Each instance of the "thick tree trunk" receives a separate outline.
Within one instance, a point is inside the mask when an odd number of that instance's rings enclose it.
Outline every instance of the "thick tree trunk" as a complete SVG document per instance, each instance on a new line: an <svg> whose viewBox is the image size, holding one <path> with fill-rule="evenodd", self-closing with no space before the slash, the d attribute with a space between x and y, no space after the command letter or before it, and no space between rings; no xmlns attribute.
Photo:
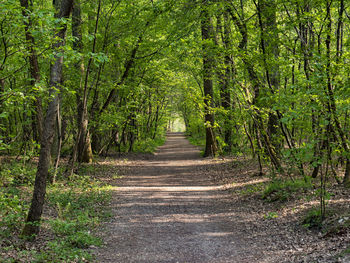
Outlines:
<svg viewBox="0 0 350 263"><path fill-rule="evenodd" d="M213 109L214 104L213 103L213 74L214 60L211 48L211 41L213 44L214 40L211 18L208 10L209 6L208 0L202 0L201 21L202 46L203 58L203 75L204 97L205 117L206 139L206 143L204 155L205 157L210 156L215 156L217 153L217 147L215 134L214 127L215 123Z"/></svg>
<svg viewBox="0 0 350 263"><path fill-rule="evenodd" d="M63 57L60 49L65 43L64 39L65 39L66 26L62 26L62 28L58 31L57 36L58 42L54 44L54 48L57 53L55 55L55 60L50 70L50 97L51 99L46 114L41 143L40 153L32 200L30 208L22 234L24 236L33 238L33 236L39 233L39 225L42 213L46 191L46 186L51 156L51 147L55 133L55 122L57 117L57 113L59 101L59 97L60 85L62 78ZM73 0L62 0L59 12L54 16L57 18L68 18L72 7Z"/></svg>

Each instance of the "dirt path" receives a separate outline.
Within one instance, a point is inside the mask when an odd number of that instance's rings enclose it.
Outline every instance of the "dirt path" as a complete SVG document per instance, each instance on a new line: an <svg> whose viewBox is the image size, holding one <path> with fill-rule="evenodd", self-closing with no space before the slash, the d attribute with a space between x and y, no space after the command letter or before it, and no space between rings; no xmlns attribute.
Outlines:
<svg viewBox="0 0 350 263"><path fill-rule="evenodd" d="M256 176L257 166L254 160L241 161L232 159L215 160L200 158L198 149L190 145L182 134L169 134L166 144L159 149L156 155L147 160L117 160L107 161L112 168L122 174L123 178L107 182L117 185L113 194L112 209L113 217L101 233L105 243L104 247L92 249L99 263L109 262L124 263L132 262L149 263L165 262L192 263L249 263L316 262L320 263L341 262L350 262L350 256L338 257L338 255L348 247L350 236L349 231L339 236L323 236L322 232L308 230L300 224L307 210L317 204L317 200L295 198L281 203L268 203L260 199L259 184L266 182L269 178ZM348 194L346 189L333 204L342 203ZM342 210L347 211L347 206L343 206ZM350 203L347 198L345 204Z"/></svg>
<svg viewBox="0 0 350 263"><path fill-rule="evenodd" d="M182 262L199 263L212 262L257 262L258 257L244 241L244 230L237 231L237 223L240 219L234 214L228 194L218 186L213 184L209 176L197 168L206 162L199 155L199 151L187 141L182 134L169 134L167 142L158 151L152 160L133 162L129 171L118 183L118 187L113 200L113 209L114 217L112 221L107 227L105 235L105 246L95 251L97 262Z"/></svg>

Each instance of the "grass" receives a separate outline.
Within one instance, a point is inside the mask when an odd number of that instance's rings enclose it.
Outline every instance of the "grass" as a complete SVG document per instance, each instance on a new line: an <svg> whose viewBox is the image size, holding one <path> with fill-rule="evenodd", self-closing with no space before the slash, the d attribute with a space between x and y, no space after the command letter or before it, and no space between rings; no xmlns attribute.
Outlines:
<svg viewBox="0 0 350 263"><path fill-rule="evenodd" d="M81 175L75 175L68 180L63 178L54 185L49 185L47 189L46 205L41 226L41 233L35 242L29 242L18 238L20 232L23 227L23 223L28 210L32 189L29 182L33 180L35 173L32 172L33 166L23 166L21 170L29 172L24 174L27 178L25 183L20 180L10 180L14 170L11 170L11 176L5 173L12 165L17 166L10 162L9 164L1 167L2 175L1 179L2 187L0 191L0 262L89 262L94 259L87 249L93 246L99 246L103 243L99 238L94 235L94 230L111 215L111 211L106 208L111 199L111 192L109 187L93 179L89 176ZM99 168L92 167L86 168L87 173L92 175L97 172ZM16 167L15 171L20 171Z"/></svg>

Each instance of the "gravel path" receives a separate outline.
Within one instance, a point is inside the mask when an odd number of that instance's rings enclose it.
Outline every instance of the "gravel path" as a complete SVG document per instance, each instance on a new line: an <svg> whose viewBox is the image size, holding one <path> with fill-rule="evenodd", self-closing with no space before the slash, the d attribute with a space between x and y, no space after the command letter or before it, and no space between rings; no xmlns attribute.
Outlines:
<svg viewBox="0 0 350 263"><path fill-rule="evenodd" d="M234 213L229 194L213 183L209 176L197 168L207 161L199 156L199 151L186 140L182 133L170 133L164 146L160 147L153 159L132 162L129 170L118 183L118 187L115 192L112 204L112 208L114 216L112 220L106 227L104 235L105 246L94 251L98 262L182 262L199 263L212 262L258 262L259 253L252 251L245 241L244 230L237 231L237 223L240 219Z"/></svg>

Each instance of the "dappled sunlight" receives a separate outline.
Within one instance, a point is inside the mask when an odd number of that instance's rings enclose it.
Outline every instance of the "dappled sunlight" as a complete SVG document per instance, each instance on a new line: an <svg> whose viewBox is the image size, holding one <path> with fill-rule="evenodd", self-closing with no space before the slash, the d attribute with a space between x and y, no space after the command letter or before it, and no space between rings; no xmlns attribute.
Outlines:
<svg viewBox="0 0 350 263"><path fill-rule="evenodd" d="M239 182L229 183L222 186L223 187L226 189L231 189L242 188L246 186L251 186L263 183L270 181L270 179L266 177L262 177L264 178L254 179L250 180L246 182Z"/></svg>
<svg viewBox="0 0 350 263"><path fill-rule="evenodd" d="M216 237L220 237L230 235L232 235L232 232L206 232L202 233L203 236Z"/></svg>
<svg viewBox="0 0 350 263"><path fill-rule="evenodd" d="M127 186L125 187L115 187L112 189L119 191L147 192L151 191L152 192L156 191L161 192L182 192L205 191L218 190L222 189L222 186L163 186L159 187L145 186L147 187L139 186Z"/></svg>

